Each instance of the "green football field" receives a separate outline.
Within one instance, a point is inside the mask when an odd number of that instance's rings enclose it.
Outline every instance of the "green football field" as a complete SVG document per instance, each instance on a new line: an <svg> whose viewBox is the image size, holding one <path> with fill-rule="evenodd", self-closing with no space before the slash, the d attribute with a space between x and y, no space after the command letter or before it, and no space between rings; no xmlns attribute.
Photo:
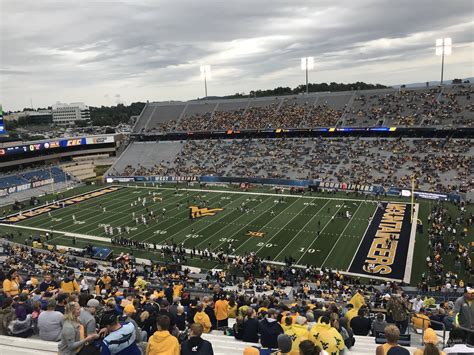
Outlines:
<svg viewBox="0 0 474 355"><path fill-rule="evenodd" d="M114 237L118 236L117 227L121 228L122 236L143 242L161 245L168 243L184 244L185 248L209 249L215 251L228 248L230 242L237 256L252 252L270 261L283 262L289 255L300 265L311 265L347 271L369 226L369 220L377 209L377 203L370 199L327 194L309 195L276 195L270 188L256 192L248 193L233 189L226 190L189 188L130 186L122 185L115 191L56 209L49 213L44 212L1 228L5 231L22 232L23 241L26 236L44 234L45 230L53 230L53 244L72 246L72 233L76 236L78 248L89 243L99 246L110 246L110 234L106 235L104 226L114 229ZM188 264L203 267L218 267L215 261L189 259ZM159 252L136 250L133 255L159 260L161 256ZM69 191L69 197L92 191L93 187L88 186ZM415 249L415 260L425 255L418 245ZM151 220L146 214L146 208L155 213L156 221ZM415 262L413 272L421 274L422 266ZM196 215L191 219L189 206L195 206ZM130 248L114 247L118 251L130 252ZM211 213L207 216L204 210L197 210L206 206ZM147 223L143 224L140 218L142 214L146 216ZM145 197L146 201L145 207L141 204ZM422 208L419 215L426 215ZM125 231L127 226L130 230L128 235ZM104 185L109 188L116 185Z"/></svg>

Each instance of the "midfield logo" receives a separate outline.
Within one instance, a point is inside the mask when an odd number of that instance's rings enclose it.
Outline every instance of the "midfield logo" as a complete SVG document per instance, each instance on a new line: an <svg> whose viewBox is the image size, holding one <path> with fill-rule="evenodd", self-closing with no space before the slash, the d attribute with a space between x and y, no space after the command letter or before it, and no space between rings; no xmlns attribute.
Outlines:
<svg viewBox="0 0 474 355"><path fill-rule="evenodd" d="M246 234L247 236L256 237L264 237L265 233L263 232L249 231L248 230Z"/></svg>
<svg viewBox="0 0 474 355"><path fill-rule="evenodd" d="M190 212L190 216L193 220L194 219L206 216L213 216L219 212L225 210L222 208L218 208L208 209L207 207L203 208L200 208L196 206L190 206L189 208Z"/></svg>

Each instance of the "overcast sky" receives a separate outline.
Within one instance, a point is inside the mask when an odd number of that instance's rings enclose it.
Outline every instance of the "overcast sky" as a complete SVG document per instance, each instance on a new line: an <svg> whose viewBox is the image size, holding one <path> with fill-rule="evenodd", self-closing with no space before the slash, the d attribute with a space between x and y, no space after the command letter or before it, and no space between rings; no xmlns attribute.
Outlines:
<svg viewBox="0 0 474 355"><path fill-rule="evenodd" d="M346 82L363 81L372 83L393 84L439 80L441 59L435 56L435 39L441 37L453 37L453 55L445 59L445 78L472 77L474 58L474 0L329 0L307 1L251 0L228 1L192 0L187 1L137 0L112 1L84 0L0 0L0 102L5 110L15 110L30 106L30 98L34 107L49 106L56 102L84 102L89 105L113 105L119 102L185 100L204 96L204 86L199 73L200 64L212 65L212 78L208 84L208 95L222 95L281 86L295 86L304 82L304 74L300 69L300 57L315 56L315 68L310 74L310 82Z"/></svg>

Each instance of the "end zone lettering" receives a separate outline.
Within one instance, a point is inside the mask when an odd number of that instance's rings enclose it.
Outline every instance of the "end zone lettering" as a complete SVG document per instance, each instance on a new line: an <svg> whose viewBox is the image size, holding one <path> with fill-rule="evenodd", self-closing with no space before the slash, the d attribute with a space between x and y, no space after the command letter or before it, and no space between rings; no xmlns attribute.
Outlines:
<svg viewBox="0 0 474 355"><path fill-rule="evenodd" d="M105 188L88 193L86 193L60 201L59 200L57 204L53 202L36 208L31 209L25 212L19 212L6 217L0 220L1 223L12 224L16 223L20 221L53 211L53 210L62 208L71 205L117 191L125 187L115 186L111 187Z"/></svg>
<svg viewBox="0 0 474 355"><path fill-rule="evenodd" d="M349 271L351 272L384 277L401 280L404 276L411 234L410 211L409 205L402 203L387 203L382 203L382 207L377 209L351 265Z"/></svg>

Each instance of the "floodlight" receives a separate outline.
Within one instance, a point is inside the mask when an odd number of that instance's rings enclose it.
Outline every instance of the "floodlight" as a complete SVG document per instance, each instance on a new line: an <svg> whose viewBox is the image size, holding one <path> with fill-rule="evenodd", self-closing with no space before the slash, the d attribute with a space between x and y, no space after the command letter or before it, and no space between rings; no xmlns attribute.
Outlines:
<svg viewBox="0 0 474 355"><path fill-rule="evenodd" d="M306 70L306 69L310 70L314 69L314 57L303 57L305 58L301 58L301 70Z"/></svg>
<svg viewBox="0 0 474 355"><path fill-rule="evenodd" d="M436 39L436 43L435 52L437 56L441 56L442 58L441 71L441 85L443 84L444 68L444 56L447 55L451 55L452 53L452 39L450 38L442 38L440 39Z"/></svg>
<svg viewBox="0 0 474 355"><path fill-rule="evenodd" d="M205 97L207 97L207 80L211 79L211 66L209 65L201 65L200 67L201 79L205 80L204 81L205 89Z"/></svg>
<svg viewBox="0 0 474 355"><path fill-rule="evenodd" d="M308 71L314 69L314 57L305 57L301 58L301 70L304 70L306 74L306 94L308 94Z"/></svg>
<svg viewBox="0 0 474 355"><path fill-rule="evenodd" d="M211 79L211 66L209 65L201 65L200 67L201 79L207 79L207 80Z"/></svg>

